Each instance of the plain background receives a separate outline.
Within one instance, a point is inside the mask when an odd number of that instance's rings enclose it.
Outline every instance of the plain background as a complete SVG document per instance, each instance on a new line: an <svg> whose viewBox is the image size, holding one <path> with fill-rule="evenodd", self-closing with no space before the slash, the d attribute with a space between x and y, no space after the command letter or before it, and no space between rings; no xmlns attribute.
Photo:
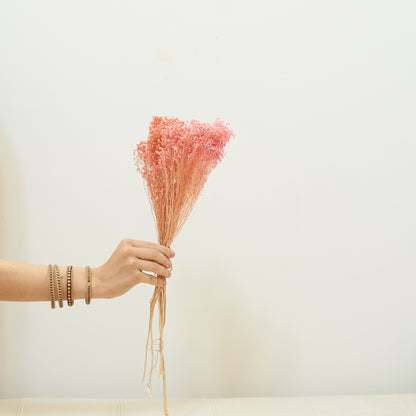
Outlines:
<svg viewBox="0 0 416 416"><path fill-rule="evenodd" d="M152 115L161 115L212 122L217 116L230 124L237 136L227 146L225 158L209 178L196 207L172 247L176 252L173 275L168 284L165 344L168 397L207 397L405 393L416 392L416 274L415 119L416 101L415 72L416 8L411 1L206 1L0 1L0 167L1 257L19 262L97 267L105 262L123 237L155 242L156 232L142 179L133 164L133 150L138 142L146 139ZM111 300L76 301L74 307L52 310L49 302L0 302L0 397L63 397L146 398L145 384L141 383L152 286L139 285L122 297ZM154 377L153 396L161 397L162 379Z"/></svg>

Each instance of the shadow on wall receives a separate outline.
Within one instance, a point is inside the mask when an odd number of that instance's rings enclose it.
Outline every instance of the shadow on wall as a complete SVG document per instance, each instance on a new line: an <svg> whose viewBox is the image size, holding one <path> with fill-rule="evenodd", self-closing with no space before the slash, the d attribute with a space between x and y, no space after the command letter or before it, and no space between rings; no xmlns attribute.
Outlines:
<svg viewBox="0 0 416 416"><path fill-rule="evenodd" d="M238 284L232 283L227 277L233 272L224 264L220 264L220 269L223 276L219 276L220 285L225 288L222 292L222 296L212 293L213 299L217 296L216 303L218 310L216 316L218 328L216 344L217 348L216 359L220 372L218 380L220 390L217 394L223 397L253 397L274 396L282 394L293 381L294 352L291 334L281 330L282 326L280 322L282 317L270 317L271 307L265 301L261 302L252 299L248 302L248 297ZM216 272L212 264L211 277ZM260 285L261 283L253 281L253 285Z"/></svg>
<svg viewBox="0 0 416 416"><path fill-rule="evenodd" d="M4 126L0 122L0 258L8 260L23 261L24 255L23 239L24 234L23 217L22 184L16 156L11 141L7 136ZM26 382L23 358L26 346L22 334L25 328L25 309L21 302L14 302L0 301L0 398L6 398L20 396L20 392L25 390Z"/></svg>
<svg viewBox="0 0 416 416"><path fill-rule="evenodd" d="M264 302L259 302L241 289L240 285L235 285L236 279L230 277L233 272L226 263L216 259L214 263L193 269L189 268L180 275L184 281L176 302L183 304L183 314L181 342L184 346L176 359L190 367L183 370L183 394L193 397L252 397L273 396L287 393L294 385L294 372L296 368L293 334L287 324L287 319L281 316L269 317L270 305ZM198 382L195 382L195 374L199 374ZM195 326L195 316L199 321ZM260 283L253 281L253 286Z"/></svg>

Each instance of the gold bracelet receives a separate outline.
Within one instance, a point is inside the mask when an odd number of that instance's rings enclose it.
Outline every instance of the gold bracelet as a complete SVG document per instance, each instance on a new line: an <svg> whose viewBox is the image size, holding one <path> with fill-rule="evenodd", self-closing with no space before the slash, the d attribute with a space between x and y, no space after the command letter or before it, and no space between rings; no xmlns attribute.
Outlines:
<svg viewBox="0 0 416 416"><path fill-rule="evenodd" d="M58 289L58 295L59 307L62 308L63 306L63 301L62 288L61 284L60 275L58 267L59 266L55 264L54 266L56 277Z"/></svg>
<svg viewBox="0 0 416 416"><path fill-rule="evenodd" d="M53 271L52 266L50 263L48 266L49 277L50 279L50 290L51 304L51 308L54 309L55 307L54 287L53 276Z"/></svg>
<svg viewBox="0 0 416 416"><path fill-rule="evenodd" d="M72 297L72 265L69 265L67 269L67 300L68 306L73 306L74 302L73 298Z"/></svg>
<svg viewBox="0 0 416 416"><path fill-rule="evenodd" d="M86 304L89 305L91 301L91 269L89 265L85 266L85 267L87 271L87 279L88 277L87 284L87 293Z"/></svg>

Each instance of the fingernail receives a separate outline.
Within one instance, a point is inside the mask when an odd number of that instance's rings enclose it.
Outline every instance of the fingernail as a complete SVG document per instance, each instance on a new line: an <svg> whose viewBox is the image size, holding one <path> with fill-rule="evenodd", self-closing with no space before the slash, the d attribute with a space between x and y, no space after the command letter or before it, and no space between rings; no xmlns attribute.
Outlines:
<svg viewBox="0 0 416 416"><path fill-rule="evenodd" d="M169 270L168 272L168 276L170 277L171 276L171 272Z"/></svg>

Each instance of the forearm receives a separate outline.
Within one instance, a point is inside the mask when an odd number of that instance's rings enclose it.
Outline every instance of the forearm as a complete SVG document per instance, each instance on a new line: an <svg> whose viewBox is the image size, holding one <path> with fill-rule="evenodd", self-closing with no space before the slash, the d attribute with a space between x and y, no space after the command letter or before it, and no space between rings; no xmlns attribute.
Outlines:
<svg viewBox="0 0 416 416"><path fill-rule="evenodd" d="M50 291L48 266L23 263L0 259L0 301L50 301L51 297ZM85 267L72 267L72 297L74 300L79 299L86 299L87 287L87 276ZM60 277L63 299L67 301L67 266L58 266ZM91 297L95 298L99 297L99 291L97 269L91 267ZM55 300L58 301L58 294L57 279L54 275Z"/></svg>

